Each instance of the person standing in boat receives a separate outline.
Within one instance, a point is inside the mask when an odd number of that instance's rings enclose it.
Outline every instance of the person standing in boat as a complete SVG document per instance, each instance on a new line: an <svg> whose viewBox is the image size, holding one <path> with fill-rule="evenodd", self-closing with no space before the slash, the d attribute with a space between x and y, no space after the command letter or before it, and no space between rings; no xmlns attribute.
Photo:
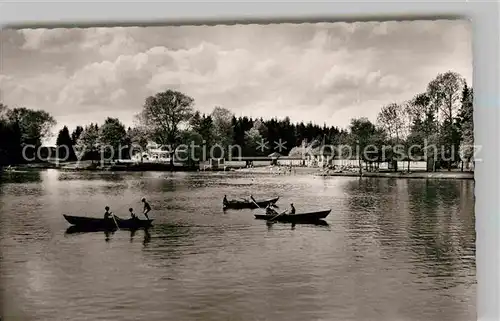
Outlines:
<svg viewBox="0 0 500 321"><path fill-rule="evenodd" d="M143 197L141 201L143 202L144 206L143 213L145 217L149 220L149 218L147 214L151 211L151 207L144 197Z"/></svg>
<svg viewBox="0 0 500 321"><path fill-rule="evenodd" d="M227 205L228 204L227 195L224 195L223 201L223 205Z"/></svg>
<svg viewBox="0 0 500 321"><path fill-rule="evenodd" d="M293 203L290 204L291 207L290 214L293 214L291 215L295 214L295 209Z"/></svg>

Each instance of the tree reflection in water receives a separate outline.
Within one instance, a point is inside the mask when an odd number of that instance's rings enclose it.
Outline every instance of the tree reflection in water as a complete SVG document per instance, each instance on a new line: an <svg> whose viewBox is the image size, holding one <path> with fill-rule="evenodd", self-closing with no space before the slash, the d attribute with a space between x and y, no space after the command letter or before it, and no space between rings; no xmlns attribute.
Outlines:
<svg viewBox="0 0 500 321"><path fill-rule="evenodd" d="M373 256L373 253L366 251L374 247L374 241L378 244L377 249L383 252L383 257L392 258L397 252L399 257L403 255L414 265L418 273L433 280L433 287L445 288L456 285L452 282L461 282L460 274L469 274L475 270L475 239L473 201L473 181L452 180L448 181L438 180L362 178L345 184L345 190L348 197L349 217L347 225L352 232L348 234L353 239L352 248L358 259L364 256Z"/></svg>

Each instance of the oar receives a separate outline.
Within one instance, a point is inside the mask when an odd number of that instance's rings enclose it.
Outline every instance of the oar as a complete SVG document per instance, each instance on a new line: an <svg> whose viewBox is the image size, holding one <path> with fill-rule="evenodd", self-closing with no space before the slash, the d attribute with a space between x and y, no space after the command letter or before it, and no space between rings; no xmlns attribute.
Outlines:
<svg viewBox="0 0 500 321"><path fill-rule="evenodd" d="M119 227L115 218L115 216L113 212L109 213L112 215L113 221L114 221L117 228L119 231Z"/></svg>
<svg viewBox="0 0 500 321"><path fill-rule="evenodd" d="M286 213L288 211L287 210L283 211L283 212L276 215L267 221L270 222L274 220L278 217Z"/></svg>
<svg viewBox="0 0 500 321"><path fill-rule="evenodd" d="M261 208L254 199L253 196L250 196L250 198L256 206L260 209L261 209Z"/></svg>

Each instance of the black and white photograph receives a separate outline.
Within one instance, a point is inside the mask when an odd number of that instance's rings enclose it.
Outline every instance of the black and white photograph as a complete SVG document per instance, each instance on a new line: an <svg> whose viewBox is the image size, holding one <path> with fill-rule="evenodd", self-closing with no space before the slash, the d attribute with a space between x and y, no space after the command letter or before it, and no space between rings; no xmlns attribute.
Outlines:
<svg viewBox="0 0 500 321"><path fill-rule="evenodd" d="M474 143L472 22L462 19L390 20L386 21L202 24L159 26L9 28L0 30L0 320L5 321L118 321L137 320L160 321L265 321L461 321L476 320L476 249L474 171L482 150Z"/></svg>

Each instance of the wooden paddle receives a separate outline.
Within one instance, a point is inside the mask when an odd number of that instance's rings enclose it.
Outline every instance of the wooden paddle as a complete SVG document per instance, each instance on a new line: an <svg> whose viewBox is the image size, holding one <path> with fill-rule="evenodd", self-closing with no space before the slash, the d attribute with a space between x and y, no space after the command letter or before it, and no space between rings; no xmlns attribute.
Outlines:
<svg viewBox="0 0 500 321"><path fill-rule="evenodd" d="M287 210L283 211L283 212L276 215L267 221L270 222L274 220L278 217L286 213L288 211Z"/></svg>
<svg viewBox="0 0 500 321"><path fill-rule="evenodd" d="M110 213L113 219L113 221L114 221L117 228L119 231L119 227L115 218L115 216L113 212Z"/></svg>
<svg viewBox="0 0 500 321"><path fill-rule="evenodd" d="M260 209L261 209L261 208L254 199L253 196L250 196L250 198L256 206Z"/></svg>

